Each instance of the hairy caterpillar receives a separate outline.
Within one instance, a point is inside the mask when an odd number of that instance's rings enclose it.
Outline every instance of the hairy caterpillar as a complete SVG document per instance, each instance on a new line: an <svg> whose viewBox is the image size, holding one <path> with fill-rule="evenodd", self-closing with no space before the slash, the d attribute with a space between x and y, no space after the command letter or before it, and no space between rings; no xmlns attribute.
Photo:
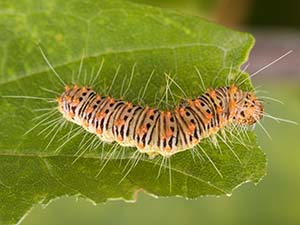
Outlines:
<svg viewBox="0 0 300 225"><path fill-rule="evenodd" d="M210 89L196 99L187 99L182 102L172 110L167 111L163 111L145 106L135 105L122 99L116 99L106 95L102 96L98 94L90 87L74 85L73 86L65 85L65 90L56 100L58 103L58 110L62 113L64 118L79 125L89 132L97 135L103 142L116 142L121 146L136 147L139 152L148 154L151 157L158 155L169 157L177 153L194 147L200 143L202 139L210 137L217 133L224 128L231 125L237 125L242 127L258 123L269 137L268 133L258 121L264 116L280 121L291 122L286 120L273 117L264 112L263 101L257 98L253 92L240 90L234 82L232 85ZM251 78L257 74L291 53L291 50L252 74ZM44 58L51 68L51 65L43 54ZM57 73L58 79L61 79ZM202 85L204 85L201 77Z"/></svg>
<svg viewBox="0 0 300 225"><path fill-rule="evenodd" d="M63 94L57 98L58 105L58 109L66 119L75 123L83 127L88 131L97 135L102 141L109 142L115 141L124 146L129 146L136 147L140 152L145 153L152 157L159 154L165 156L170 156L176 153L192 148L196 145L203 139L217 133L220 129L233 123L241 125L251 125L262 118L264 111L263 105L252 92L245 92L239 89L234 85L209 90L198 98L186 101L172 111L161 111L152 108L139 106L123 100L117 100L111 97L98 95L92 88L67 85Z"/></svg>

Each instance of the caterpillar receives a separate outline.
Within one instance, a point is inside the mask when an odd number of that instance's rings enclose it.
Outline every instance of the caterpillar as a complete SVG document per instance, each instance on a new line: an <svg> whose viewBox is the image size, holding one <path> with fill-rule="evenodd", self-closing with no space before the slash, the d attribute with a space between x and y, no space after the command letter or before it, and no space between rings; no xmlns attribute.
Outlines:
<svg viewBox="0 0 300 225"><path fill-rule="evenodd" d="M95 134L104 142L117 142L120 146L131 147L136 147L140 153L146 153L152 158L158 155L169 157L179 152L191 149L200 143L202 139L212 137L221 130L231 125L237 125L242 127L258 123L266 134L270 136L264 128L259 122L264 116L278 121L289 122L294 122L288 120L277 118L265 113L262 99L257 97L254 92L241 90L235 83L226 86L208 90L198 98L185 100L172 110L162 111L147 106L135 105L122 99L116 99L109 96L101 95L97 94L91 87L74 85L66 85L61 79L42 52L43 57L54 73L61 81L65 86L65 90L56 100L58 104L58 109L65 119L79 125L89 132ZM252 77L277 62L291 53L293 51L288 52L274 60L250 75ZM200 74L201 81L204 89L203 81ZM238 84L240 85L247 80L244 80ZM273 100L271 97L266 99Z"/></svg>
<svg viewBox="0 0 300 225"><path fill-rule="evenodd" d="M117 99L107 96L102 96L98 94L90 87L74 85L72 86L66 85L65 90L57 99L58 105L58 109L67 120L79 125L89 132L96 134L103 142L111 142L116 141L119 145L124 146L136 147L141 153L145 153L152 157L159 155L169 157L179 152L192 148L201 142L201 140L215 134L221 129L232 124L243 125L252 125L262 118L264 113L264 107L262 102L256 97L254 93L247 91L243 91L234 85L210 89L197 98L183 101L180 105L169 111L161 111L157 109L135 105L122 99Z"/></svg>

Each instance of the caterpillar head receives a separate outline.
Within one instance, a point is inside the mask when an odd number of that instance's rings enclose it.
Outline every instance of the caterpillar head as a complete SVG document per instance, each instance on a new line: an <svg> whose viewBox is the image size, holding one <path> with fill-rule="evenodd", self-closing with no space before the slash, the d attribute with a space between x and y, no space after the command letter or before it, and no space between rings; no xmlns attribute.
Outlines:
<svg viewBox="0 0 300 225"><path fill-rule="evenodd" d="M251 125L255 123L260 120L263 116L264 112L264 107L261 101L257 99L257 98L253 93L249 92L245 92L243 96L239 102L235 119L239 124L246 125Z"/></svg>

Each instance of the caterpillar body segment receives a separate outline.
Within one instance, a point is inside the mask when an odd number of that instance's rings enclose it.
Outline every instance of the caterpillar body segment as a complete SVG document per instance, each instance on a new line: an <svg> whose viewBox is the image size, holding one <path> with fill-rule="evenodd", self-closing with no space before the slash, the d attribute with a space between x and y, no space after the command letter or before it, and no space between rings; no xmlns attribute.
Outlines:
<svg viewBox="0 0 300 225"><path fill-rule="evenodd" d="M208 90L202 95L197 98L184 101L172 111L162 111L148 107L139 106L123 100L97 94L92 88L73 86L66 86L64 92L61 96L57 98L58 108L66 119L83 127L88 131L97 135L102 141L109 142L117 141L121 146L129 146L136 147L140 152L145 153L152 157L159 154L165 156L170 156L174 154L194 147L203 139L215 134L222 128L234 123L240 125L249 125L253 124L262 118L264 111L263 105L252 92L246 92L241 90L235 85Z"/></svg>

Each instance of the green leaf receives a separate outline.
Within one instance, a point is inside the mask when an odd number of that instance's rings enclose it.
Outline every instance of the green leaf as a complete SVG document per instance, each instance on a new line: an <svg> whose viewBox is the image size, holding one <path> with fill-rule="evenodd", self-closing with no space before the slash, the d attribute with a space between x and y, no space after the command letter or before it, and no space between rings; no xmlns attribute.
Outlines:
<svg viewBox="0 0 300 225"><path fill-rule="evenodd" d="M246 60L254 41L251 35L233 31L199 18L181 15L177 13L156 8L111 0L82 0L63 1L50 0L46 2L18 0L2 0L0 4L0 97L0 152L0 224L15 224L36 204L47 204L53 199L66 195L77 195L97 203L112 199L120 198L130 201L135 200L137 192L142 190L155 196L181 196L187 198L195 198L208 195L230 195L233 189L243 183L250 181L257 183L265 174L265 156L257 145L255 135L250 132L234 136L228 135L226 144L219 140L220 150L213 146L210 140L204 140L201 144L202 149L188 150L171 156L171 166L167 163L162 163L162 156L151 159L144 154L128 174L135 148L116 148L115 154L111 154L112 145L95 146L100 142L92 135L85 132L71 139L78 127L68 124L60 130L51 123L39 125L29 133L25 133L41 121L45 112L37 109L55 107L56 103L40 100L17 97L11 98L4 96L33 96L54 99L57 95L45 89L49 89L59 93L63 93L63 87L42 57L39 46L43 49L52 65L65 82L69 84L75 80L80 84L88 84L90 79L94 77L103 59L103 67L94 88L100 93L119 98L127 87L126 100L145 105L158 106L162 109L173 107L186 95L191 98L202 94L200 80L195 68L197 67L207 87L225 86L228 73L233 79L240 71L240 67ZM168 105L164 94L168 81L174 100L169 92ZM241 88L252 89L248 80ZM137 96L145 91L145 95L139 101ZM83 59L82 68L78 79L81 58ZM57 114L44 122L59 118ZM241 79L247 79L247 74L242 73ZM172 79L167 80L166 72ZM144 89L149 79L148 89ZM130 86L131 73L133 78Z"/></svg>

